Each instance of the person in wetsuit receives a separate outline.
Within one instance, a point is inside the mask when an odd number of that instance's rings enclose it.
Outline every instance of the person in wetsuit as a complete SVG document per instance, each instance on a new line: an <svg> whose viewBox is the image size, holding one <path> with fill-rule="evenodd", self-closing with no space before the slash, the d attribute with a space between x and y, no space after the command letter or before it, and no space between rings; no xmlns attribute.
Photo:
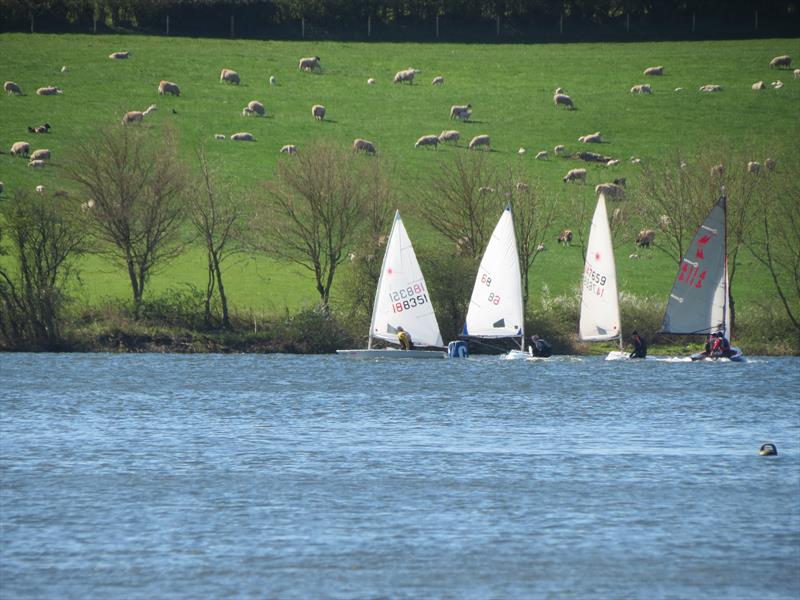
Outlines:
<svg viewBox="0 0 800 600"><path fill-rule="evenodd" d="M638 333L635 329L632 334L632 341L634 348L632 352L630 353L629 358L633 359L636 358L645 358L647 354L647 343Z"/></svg>
<svg viewBox="0 0 800 600"><path fill-rule="evenodd" d="M552 349L549 343L545 340L537 335L533 335L531 338L532 345L531 348L533 356L540 357L550 357L552 354Z"/></svg>
<svg viewBox="0 0 800 600"><path fill-rule="evenodd" d="M402 350L409 350L414 348L413 342L409 333L404 330L402 326L398 326L397 329L398 340L400 344Z"/></svg>

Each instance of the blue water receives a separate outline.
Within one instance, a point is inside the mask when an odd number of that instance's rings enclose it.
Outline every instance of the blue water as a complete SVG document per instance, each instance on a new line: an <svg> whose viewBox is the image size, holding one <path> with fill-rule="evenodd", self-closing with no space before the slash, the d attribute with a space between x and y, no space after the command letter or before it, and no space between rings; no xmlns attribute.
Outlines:
<svg viewBox="0 0 800 600"><path fill-rule="evenodd" d="M800 588L800 358L763 358L743 365L562 359L533 363L488 359L370 362L330 356L4 355L0 364L0 598L416 598L643 598L798 599ZM779 456L758 457L763 442L775 442Z"/></svg>

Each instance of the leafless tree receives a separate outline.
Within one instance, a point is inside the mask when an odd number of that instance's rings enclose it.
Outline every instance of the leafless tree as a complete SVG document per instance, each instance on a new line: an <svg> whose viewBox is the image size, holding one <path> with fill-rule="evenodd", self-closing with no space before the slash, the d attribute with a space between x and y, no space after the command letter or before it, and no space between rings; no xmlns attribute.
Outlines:
<svg viewBox="0 0 800 600"><path fill-rule="evenodd" d="M68 176L81 187L86 200L85 222L88 233L101 243L99 251L114 261L122 263L127 270L133 295L134 311L137 318L146 283L154 268L167 262L181 253L184 247L179 238L186 213L184 195L187 179L185 167L176 156L174 139L169 133L158 143L148 140L143 132L135 131L129 127L102 130L94 137L78 146L68 170Z"/></svg>

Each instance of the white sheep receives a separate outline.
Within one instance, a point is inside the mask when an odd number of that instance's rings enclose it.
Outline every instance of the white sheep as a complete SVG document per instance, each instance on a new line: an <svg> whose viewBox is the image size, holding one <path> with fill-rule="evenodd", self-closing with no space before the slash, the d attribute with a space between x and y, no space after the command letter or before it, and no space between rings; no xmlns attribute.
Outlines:
<svg viewBox="0 0 800 600"><path fill-rule="evenodd" d="M299 70L304 71L313 71L319 69L321 70L320 59L318 56L311 57L301 58L299 62Z"/></svg>
<svg viewBox="0 0 800 600"><path fill-rule="evenodd" d="M444 84L444 80L443 76L436 76L432 81L432 85L436 86L437 85L442 85Z"/></svg>
<svg viewBox="0 0 800 600"><path fill-rule="evenodd" d="M395 75L393 81L395 83L400 83L408 81L410 85L413 85L413 80L416 74L417 74L421 71L413 68L409 68L404 70L398 71Z"/></svg>
<svg viewBox="0 0 800 600"><path fill-rule="evenodd" d="M582 143L602 143L602 140L600 132L595 132L595 133L582 136L578 137L578 141Z"/></svg>
<svg viewBox="0 0 800 600"><path fill-rule="evenodd" d="M12 81L5 81L4 86L3 85L5 92L9 95L22 95L22 91L19 85Z"/></svg>
<svg viewBox="0 0 800 600"><path fill-rule="evenodd" d="M164 80L160 80L158 87L158 94L161 95L170 94L174 96L180 96L180 88L176 83Z"/></svg>
<svg viewBox="0 0 800 600"><path fill-rule="evenodd" d="M453 119L467 120L471 114L471 104L467 103L469 104L463 105L452 105L450 112L450 118Z"/></svg>
<svg viewBox="0 0 800 600"><path fill-rule="evenodd" d="M28 164L28 167L35 168L43 168L47 165L45 161L41 159L36 159L38 160L30 160Z"/></svg>
<svg viewBox="0 0 800 600"><path fill-rule="evenodd" d="M51 158L51 153L49 149L36 149L30 156L30 160L43 160Z"/></svg>
<svg viewBox="0 0 800 600"><path fill-rule="evenodd" d="M565 106L569 110L574 110L574 104L570 96L562 93L556 93L553 98L554 103L557 108L560 105Z"/></svg>
<svg viewBox="0 0 800 600"><path fill-rule="evenodd" d="M11 155L15 156L19 156L28 157L30 150L30 143L23 141L19 141L14 143L11 147L10 151Z"/></svg>
<svg viewBox="0 0 800 600"><path fill-rule="evenodd" d="M700 87L698 91L707 93L712 92L718 92L722 91L722 86L717 84L707 84Z"/></svg>
<svg viewBox="0 0 800 600"><path fill-rule="evenodd" d="M538 252L542 252L546 251L546 248L544 243L539 243L537 246L536 251Z"/></svg>
<svg viewBox="0 0 800 600"><path fill-rule="evenodd" d="M314 104L311 109L311 113L313 118L320 121L324 119L326 113L326 109L324 105Z"/></svg>
<svg viewBox="0 0 800 600"><path fill-rule="evenodd" d="M122 120L122 124L125 125L135 122L139 122L143 120L144 114L142 111L127 111L123 116Z"/></svg>
<svg viewBox="0 0 800 600"><path fill-rule="evenodd" d="M66 65L65 65L61 67L60 71L63 73L67 72L67 70L68 70Z"/></svg>
<svg viewBox="0 0 800 600"><path fill-rule="evenodd" d="M220 75L220 83L225 82L237 85L241 84L240 83L240 78L239 73L235 71L227 68L222 68Z"/></svg>
<svg viewBox="0 0 800 600"><path fill-rule="evenodd" d="M469 143L469 149L476 149L480 147L485 149L490 150L490 136L485 134L474 136Z"/></svg>
<svg viewBox="0 0 800 600"><path fill-rule="evenodd" d="M376 82L377 81L373 78L368 78L367 83L369 85L374 85Z"/></svg>
<svg viewBox="0 0 800 600"><path fill-rule="evenodd" d="M233 141L255 141L255 138L252 133L246 132L240 132L231 135L230 138Z"/></svg>
<svg viewBox="0 0 800 600"><path fill-rule="evenodd" d="M620 160L616 159L611 159L604 163L608 166L616 166L620 164Z"/></svg>
<svg viewBox="0 0 800 600"><path fill-rule="evenodd" d="M652 89L649 84L637 84L630 89L630 93L647 94L652 94Z"/></svg>
<svg viewBox="0 0 800 600"><path fill-rule="evenodd" d="M763 90L767 87L762 80L755 83L751 86L752 90Z"/></svg>
<svg viewBox="0 0 800 600"><path fill-rule="evenodd" d="M572 169L564 176L563 180L564 182L579 181L586 182L587 173L586 169L582 168L575 168L577 169Z"/></svg>
<svg viewBox="0 0 800 600"><path fill-rule="evenodd" d="M755 161L751 161L747 163L747 172L750 173L755 174L759 174L761 170L761 164Z"/></svg>
<svg viewBox="0 0 800 600"><path fill-rule="evenodd" d="M796 69L794 69L793 74L795 79L799 79L800 77L800 68Z"/></svg>
<svg viewBox="0 0 800 600"><path fill-rule="evenodd" d="M356 138L353 143L353 152L364 152L370 154L375 154L376 150L375 145L371 142L367 140L360 138Z"/></svg>
<svg viewBox="0 0 800 600"><path fill-rule="evenodd" d="M772 82L771 85L773 88L778 89L782 88L784 84L779 80Z"/></svg>
<svg viewBox="0 0 800 600"><path fill-rule="evenodd" d="M288 144L283 146L282 146L280 150L280 153L284 153L288 154L293 155L297 153L297 149L295 145L293 144Z"/></svg>
<svg viewBox="0 0 800 600"><path fill-rule="evenodd" d="M674 90L674 92L679 93L677 92L681 92L685 89L682 87L676 87Z"/></svg>
<svg viewBox="0 0 800 600"><path fill-rule="evenodd" d="M527 152L526 148L522 147L521 146L518 150L518 155L522 156L526 154Z"/></svg>
<svg viewBox="0 0 800 600"><path fill-rule="evenodd" d="M269 83L272 87L273 86L277 85L277 80L275 76L270 76L269 79Z"/></svg>
<svg viewBox="0 0 800 600"><path fill-rule="evenodd" d="M630 159L631 164L638 165L640 165L642 161L641 160L640 158L635 157L631 156Z"/></svg>
<svg viewBox="0 0 800 600"><path fill-rule="evenodd" d="M644 70L644 75L651 76L660 76L664 74L664 66L657 66L655 67L649 67Z"/></svg>
<svg viewBox="0 0 800 600"><path fill-rule="evenodd" d="M36 89L36 94L42 96L51 96L63 94L63 90L57 87L53 86L47 86Z"/></svg>
<svg viewBox="0 0 800 600"><path fill-rule="evenodd" d="M775 159L771 158L766 158L764 162L764 164L765 168L769 171L774 171L776 166L776 162Z"/></svg>
<svg viewBox="0 0 800 600"><path fill-rule="evenodd" d="M535 159L540 160L545 160L549 158L549 153L546 151L541 151L536 154Z"/></svg>
<svg viewBox="0 0 800 600"><path fill-rule="evenodd" d="M40 194L43 194L45 189L43 185L40 184L35 187L35 191Z"/></svg>
<svg viewBox="0 0 800 600"><path fill-rule="evenodd" d="M554 154L560 156L566 154L566 149L564 145L558 145L554 147Z"/></svg>
<svg viewBox="0 0 800 600"><path fill-rule="evenodd" d="M597 195L604 194L606 198L613 200L625 200L625 191L621 186L614 183L600 183L595 188L595 192Z"/></svg>
<svg viewBox="0 0 800 600"><path fill-rule="evenodd" d="M226 138L227 137L223 134L215 134L214 137L215 140L225 140Z"/></svg>
<svg viewBox="0 0 800 600"><path fill-rule="evenodd" d="M455 142L459 141L460 137L460 132L456 130L443 130L438 137L440 142L442 143L451 141Z"/></svg>
<svg viewBox="0 0 800 600"><path fill-rule="evenodd" d="M790 67L791 63L791 57L787 55L780 55L782 56L777 56L772 59L769 64L770 67L778 68L785 67Z"/></svg>
<svg viewBox="0 0 800 600"><path fill-rule="evenodd" d="M116 52L112 52L109 56L110 59L128 59L130 54L129 51L118 51Z"/></svg>
<svg viewBox="0 0 800 600"><path fill-rule="evenodd" d="M557 87L554 92L554 94L565 94L565 90L562 88L561 87Z"/></svg>
<svg viewBox="0 0 800 600"><path fill-rule="evenodd" d="M434 135L424 135L417 140L415 144L415 148L426 146L433 146L435 149L438 148L439 140L438 136Z"/></svg>
<svg viewBox="0 0 800 600"><path fill-rule="evenodd" d="M257 100L253 100L248 103L247 108L255 114L259 116L266 116L266 110L263 104Z"/></svg>
<svg viewBox="0 0 800 600"><path fill-rule="evenodd" d="M153 112L157 111L157 106L153 104L152 104L144 111L143 112L143 116L147 116Z"/></svg>

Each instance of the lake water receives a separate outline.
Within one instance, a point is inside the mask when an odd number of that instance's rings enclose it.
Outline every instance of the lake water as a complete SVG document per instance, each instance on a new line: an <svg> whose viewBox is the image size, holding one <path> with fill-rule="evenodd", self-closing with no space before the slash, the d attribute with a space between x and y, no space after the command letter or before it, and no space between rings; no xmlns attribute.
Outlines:
<svg viewBox="0 0 800 600"><path fill-rule="evenodd" d="M330 356L240 355L71 355L3 354L0 363L0 598L125 598L485 598L798 599L800 587L800 358L760 358L745 364L606 362L597 358L565 358L536 362L485 359L373 362ZM757 456L763 442L776 443L778 457Z"/></svg>

